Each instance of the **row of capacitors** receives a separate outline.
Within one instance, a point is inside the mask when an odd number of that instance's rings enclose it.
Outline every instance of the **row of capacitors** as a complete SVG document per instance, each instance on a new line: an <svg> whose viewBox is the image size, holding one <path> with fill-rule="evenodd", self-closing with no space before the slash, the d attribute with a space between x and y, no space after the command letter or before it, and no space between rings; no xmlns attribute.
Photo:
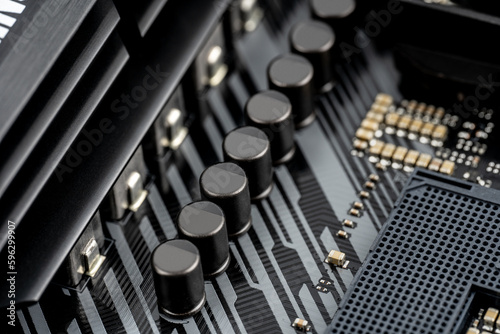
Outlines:
<svg viewBox="0 0 500 334"><path fill-rule="evenodd" d="M182 208L177 218L177 224L179 239L168 241L160 245L153 251L151 262L159 308L167 315L175 317L187 317L200 310L205 302L204 280L217 276L226 270L230 262L229 247L229 239L239 237L248 231L252 225L251 212L251 202L267 198L273 187L273 164L284 163L293 157L295 150L293 135L294 127L291 121L291 106L284 95L272 100L274 92L271 91L254 96L246 107L248 115L254 104L261 104L261 98L268 104L275 102L285 103L284 114L279 117L271 114L267 117L264 109L256 108L260 117L267 121L256 125L260 127L247 126L234 129L225 136L222 147L225 162L215 164L209 167L201 174L199 182L202 201L191 203ZM275 135L271 138L264 132L268 123L267 132ZM273 107L268 112L272 113Z"/></svg>
<svg viewBox="0 0 500 334"><path fill-rule="evenodd" d="M307 21L295 25L290 34L291 49L293 53L280 56L271 61L267 71L269 90L257 93L248 100L245 108L246 126L235 129L226 135L222 146L225 161L208 167L201 175L199 181L202 201L194 202L182 208L177 218L179 239L171 240L159 245L153 252L151 260L154 282L160 310L167 315L175 317L188 317L200 310L205 302L204 280L219 275L227 269L230 261L228 240L246 233L251 228L251 201L261 200L269 195L273 187L274 166L288 162L295 154L294 131L310 124L315 118L313 98L315 93L329 90L333 85L331 53L336 38L330 26L318 21Z"/></svg>

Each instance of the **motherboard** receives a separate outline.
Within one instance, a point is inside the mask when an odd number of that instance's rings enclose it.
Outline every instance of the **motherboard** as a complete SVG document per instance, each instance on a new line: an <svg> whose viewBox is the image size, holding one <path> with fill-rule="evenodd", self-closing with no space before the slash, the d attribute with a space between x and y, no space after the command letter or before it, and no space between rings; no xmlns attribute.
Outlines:
<svg viewBox="0 0 500 334"><path fill-rule="evenodd" d="M420 12L453 17L461 15L485 24L488 13L464 3L441 1L268 0L256 1L205 1L211 18L192 21L206 9L169 0L149 23L117 4L122 26L118 32L135 66L123 65L134 74L121 74L70 145L21 219L8 218L2 260L11 254L6 247L17 244L16 267L9 268L2 303L7 332L38 333L323 333L361 334L365 333L500 334L500 134L497 67L459 65L468 53L448 57L443 51L424 47L419 36L401 37L416 15L425 26ZM191 25L200 25L200 39L188 45L196 52L179 72L161 73L162 64L185 57L174 42L189 38ZM294 125L273 128L262 111L270 103L280 122L288 117ZM168 91L157 91L164 74L178 79ZM178 11L178 34L162 27ZM142 136L131 130L142 125L140 118L150 117ZM60 247L58 265L49 260L50 249ZM199 219L204 229L213 223L213 232L195 230ZM87 221L81 227L65 229L79 219ZM128 153L116 157L122 147L128 146ZM83 142L93 143L87 156ZM109 168L112 178L101 179ZM466 64L481 63L480 56ZM156 51L159 58L147 58Z"/></svg>

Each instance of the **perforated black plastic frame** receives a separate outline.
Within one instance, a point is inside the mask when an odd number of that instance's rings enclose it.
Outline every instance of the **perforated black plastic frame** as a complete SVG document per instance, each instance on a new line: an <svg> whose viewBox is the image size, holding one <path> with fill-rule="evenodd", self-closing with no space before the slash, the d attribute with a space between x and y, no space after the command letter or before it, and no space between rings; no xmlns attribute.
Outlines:
<svg viewBox="0 0 500 334"><path fill-rule="evenodd" d="M370 334L377 333L452 333L462 330L455 326L463 315L463 309L472 285L477 284L494 289L500 289L500 192L427 171L417 169L407 183L383 229L375 241L368 257L352 283L329 329L330 333Z"/></svg>

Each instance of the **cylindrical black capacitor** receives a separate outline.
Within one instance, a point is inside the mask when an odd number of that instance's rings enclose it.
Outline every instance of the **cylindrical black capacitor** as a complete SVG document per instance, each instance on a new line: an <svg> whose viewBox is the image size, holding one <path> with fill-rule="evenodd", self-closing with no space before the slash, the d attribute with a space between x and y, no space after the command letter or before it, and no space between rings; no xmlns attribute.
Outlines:
<svg viewBox="0 0 500 334"><path fill-rule="evenodd" d="M200 190L202 198L218 205L223 210L226 220L226 226L229 237L235 237L247 232L251 225L251 204L248 180L242 168L233 163L220 163L211 166L204 171L200 177Z"/></svg>
<svg viewBox="0 0 500 334"><path fill-rule="evenodd" d="M203 271L205 277L211 277L222 273L227 269L230 260L228 238L224 214L221 208L214 203L206 201L200 201L188 204L181 210L177 218L178 229L180 238L188 240L194 244L200 252Z"/></svg>
<svg viewBox="0 0 500 334"><path fill-rule="evenodd" d="M287 54L276 58L271 62L268 68L268 79L270 89L276 90L281 92L288 97L292 105L292 112L296 128L301 128L310 124L315 118L313 99L313 85L314 69L310 62L305 58L299 55Z"/></svg>
<svg viewBox="0 0 500 334"><path fill-rule="evenodd" d="M234 130L228 133L223 142L223 152L225 161L233 162L239 165L244 171L249 181L250 195L253 201L264 198L272 191L274 170L273 172L270 142L266 134L261 130L255 127L249 126L245 126Z"/></svg>
<svg viewBox="0 0 500 334"><path fill-rule="evenodd" d="M285 163L290 160L293 156L295 152L294 133L294 126L292 118L292 106L290 100L283 94L277 91L270 90L260 92L251 97L248 101L245 108L247 123L260 129L266 133L271 143L271 153L274 165Z"/></svg>
<svg viewBox="0 0 500 334"><path fill-rule="evenodd" d="M314 79L316 90L322 92L330 90L333 86L332 48L335 42L335 35L332 29L325 23L318 21L303 21L295 25L292 29L290 35L290 39L291 47L293 52L304 57L310 61L314 69Z"/></svg>
<svg viewBox="0 0 500 334"><path fill-rule="evenodd" d="M356 0L310 0L311 9L313 18L323 21L328 24L343 38L355 35L354 34L354 14L356 7Z"/></svg>
<svg viewBox="0 0 500 334"><path fill-rule="evenodd" d="M187 317L199 311L203 306L205 302L205 294L203 274L199 252L195 245L186 240L171 240L157 246L151 256L151 263L155 288L160 310L170 316L177 317Z"/></svg>

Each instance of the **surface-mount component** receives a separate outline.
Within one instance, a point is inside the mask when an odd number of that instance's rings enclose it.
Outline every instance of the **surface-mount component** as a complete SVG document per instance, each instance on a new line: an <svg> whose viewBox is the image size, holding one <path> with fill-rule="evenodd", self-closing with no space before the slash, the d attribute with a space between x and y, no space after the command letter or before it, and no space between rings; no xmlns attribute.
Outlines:
<svg viewBox="0 0 500 334"><path fill-rule="evenodd" d="M57 281L68 286L76 286L82 279L86 275L92 277L98 272L106 257L101 254L105 244L104 236L99 212L96 213L76 243L59 270L59 276Z"/></svg>
<svg viewBox="0 0 500 334"><path fill-rule="evenodd" d="M393 104L394 100L394 99L391 95L384 93L378 93L375 98L375 103L376 103L383 106L389 106Z"/></svg>
<svg viewBox="0 0 500 334"><path fill-rule="evenodd" d="M172 95L167 103L166 103L158 117L151 128L149 136L152 142L150 145L145 145L145 151L154 151L150 153L162 158L168 149L177 150L188 134L188 130L185 123L187 115L182 87L180 85Z"/></svg>
<svg viewBox="0 0 500 334"><path fill-rule="evenodd" d="M345 231L344 230L340 230L337 232L337 236L344 239L348 239L349 238L349 234Z"/></svg>
<svg viewBox="0 0 500 334"><path fill-rule="evenodd" d="M394 152L392 156L392 161L396 163L402 163L408 151L408 150L406 147L398 146Z"/></svg>
<svg viewBox="0 0 500 334"><path fill-rule="evenodd" d="M363 129L375 132L379 129L380 123L375 120L367 118L366 118L362 121L361 126Z"/></svg>
<svg viewBox="0 0 500 334"><path fill-rule="evenodd" d="M442 159L437 158L433 158L429 164L428 167L429 170L434 171L439 171L440 168L443 161L442 160Z"/></svg>
<svg viewBox="0 0 500 334"><path fill-rule="evenodd" d="M421 129L420 130L420 134L423 138L421 138L421 141L425 143L426 142L427 142L424 138L427 138L431 136L433 132L435 126L431 123L424 123Z"/></svg>
<svg viewBox="0 0 500 334"><path fill-rule="evenodd" d="M370 109L369 111L382 115L382 116L388 113L389 111L389 105L383 104L376 102L372 104Z"/></svg>
<svg viewBox="0 0 500 334"><path fill-rule="evenodd" d="M375 183L372 181L366 181L364 185L365 188L369 190L374 190L376 187Z"/></svg>
<svg viewBox="0 0 500 334"><path fill-rule="evenodd" d="M414 167L417 162L417 160L420 154L418 151L414 150L409 150L406 155L404 161L404 165L410 167Z"/></svg>
<svg viewBox="0 0 500 334"><path fill-rule="evenodd" d="M144 201L147 195L147 190L144 189L148 175L148 171L145 164L143 151L140 145L112 188L107 195L106 206L103 211L103 216L116 220L122 219L128 209L133 212L138 210L141 205Z"/></svg>
<svg viewBox="0 0 500 334"><path fill-rule="evenodd" d="M387 160L391 160L394 153L396 149L396 147L394 144L390 143L386 143L384 146L382 151L381 154L382 159Z"/></svg>
<svg viewBox="0 0 500 334"><path fill-rule="evenodd" d="M385 143L379 140L375 140L371 146L369 150L370 155L374 157L378 157L381 154L384 147ZM378 159L377 160L378 162Z"/></svg>
<svg viewBox="0 0 500 334"><path fill-rule="evenodd" d="M358 151L363 151L367 149L369 145L367 141L361 140L356 138L353 142L353 147Z"/></svg>
<svg viewBox="0 0 500 334"><path fill-rule="evenodd" d="M335 250L331 250L327 256L325 260L325 262L336 266L344 268L344 269L348 267L349 261L346 260L346 256L345 253Z"/></svg>
<svg viewBox="0 0 500 334"><path fill-rule="evenodd" d="M385 117L385 124L387 125L386 132L390 134L394 133L394 127L396 127L400 118L400 116L398 113L394 112L389 112L391 113L387 113Z"/></svg>
<svg viewBox="0 0 500 334"><path fill-rule="evenodd" d="M355 228L355 223L351 220L345 219L342 221L342 225L350 228Z"/></svg>
<svg viewBox="0 0 500 334"><path fill-rule="evenodd" d="M441 165L439 171L444 174L452 175L455 169L455 163L449 160L445 160Z"/></svg>
<svg viewBox="0 0 500 334"><path fill-rule="evenodd" d="M370 193L367 191L363 190L359 192L359 197L363 199L369 199L370 197Z"/></svg>
<svg viewBox="0 0 500 334"><path fill-rule="evenodd" d="M409 132L411 133L415 133L415 134L419 133L419 132L423 125L423 121L419 119L414 119L411 123L409 127ZM413 139L412 137L411 139Z"/></svg>
<svg viewBox="0 0 500 334"><path fill-rule="evenodd" d="M360 209L352 208L350 210L349 208L348 214L352 216L359 217L361 216L361 212L358 210Z"/></svg>
<svg viewBox="0 0 500 334"><path fill-rule="evenodd" d="M234 3L233 8L230 9L232 16L231 20L232 22L232 27L235 33L247 32L251 32L255 30L262 19L264 15L264 13L259 3L259 1L255 0L239 0Z"/></svg>
<svg viewBox="0 0 500 334"><path fill-rule="evenodd" d="M427 168L432 159L431 155L424 153L422 154L420 154L417 161L416 162L416 167L418 167Z"/></svg>
<svg viewBox="0 0 500 334"><path fill-rule="evenodd" d="M105 259L105 257L100 254L98 242L94 239L91 239L85 247L82 252L85 274L93 278L97 272Z"/></svg>
<svg viewBox="0 0 500 334"><path fill-rule="evenodd" d="M399 118L397 126L399 128L397 129L403 131L400 133L398 133L398 135L403 136L407 133L406 132L410 126L410 125L412 121L412 117L409 115L405 115Z"/></svg>
<svg viewBox="0 0 500 334"><path fill-rule="evenodd" d="M483 318L484 324L484 325L490 327L491 329L494 325L495 326L496 319L498 318L499 314L499 310L495 308L491 307L486 310L486 311Z"/></svg>
<svg viewBox="0 0 500 334"><path fill-rule="evenodd" d="M382 123L384 119L384 118L383 114L374 112L375 111L370 111L366 114L365 119L367 119L372 120L378 123Z"/></svg>
<svg viewBox="0 0 500 334"><path fill-rule="evenodd" d="M308 321L300 318L296 318L292 324L292 328L293 327L302 332L308 332L311 330L311 326L310 326Z"/></svg>
<svg viewBox="0 0 500 334"><path fill-rule="evenodd" d="M355 209L359 210L363 210L364 208L364 204L361 202L356 201L356 202L353 203L352 207Z"/></svg>
<svg viewBox="0 0 500 334"><path fill-rule="evenodd" d="M437 125L434 129L432 133L432 138L436 140L442 141L446 139L448 133L448 129L446 126L442 125Z"/></svg>
<svg viewBox="0 0 500 334"><path fill-rule="evenodd" d="M356 132L356 138L357 138L364 141L371 141L374 137L374 131L363 128L359 128Z"/></svg>
<svg viewBox="0 0 500 334"><path fill-rule="evenodd" d="M218 86L225 78L228 72L228 66L226 61L228 50L228 41L225 40L223 24L219 24L205 43L202 50L200 51L193 64L193 70L195 73L195 81L196 89L199 91L203 90L206 86Z"/></svg>

